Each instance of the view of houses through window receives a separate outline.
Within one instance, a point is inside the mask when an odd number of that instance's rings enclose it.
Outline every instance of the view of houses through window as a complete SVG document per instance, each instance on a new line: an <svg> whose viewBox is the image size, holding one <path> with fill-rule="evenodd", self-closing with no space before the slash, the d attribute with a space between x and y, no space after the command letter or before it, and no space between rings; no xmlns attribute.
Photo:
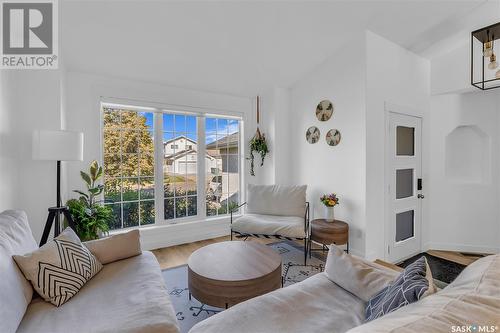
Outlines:
<svg viewBox="0 0 500 333"><path fill-rule="evenodd" d="M143 112L134 108L103 104L104 201L113 208L114 218L110 228L115 229L147 225L163 220L171 220L194 217L209 217L227 214L238 205L240 182L239 168L240 158L240 120L231 118L207 117L199 115L153 111ZM155 170L155 156L162 156L161 170ZM155 192L155 184L162 184L163 190L162 196ZM162 207L163 212L156 212L154 207ZM204 142L204 149L199 149L200 141ZM162 137L161 142L155 142L155 137ZM203 187L198 184L202 179L204 183ZM162 154L154 155L160 149ZM200 194L198 188L205 188ZM160 201L160 205L155 205L155 201Z"/></svg>
<svg viewBox="0 0 500 333"><path fill-rule="evenodd" d="M164 219L171 219L197 215L197 163L198 159L197 142L197 119L194 115L163 114L163 152L164 158L163 165L164 197Z"/></svg>
<svg viewBox="0 0 500 333"><path fill-rule="evenodd" d="M239 122L236 120L217 118L206 118L205 125L206 159L207 181L208 185L206 189L206 214L210 216L226 214L232 209L238 205L239 181Z"/></svg>

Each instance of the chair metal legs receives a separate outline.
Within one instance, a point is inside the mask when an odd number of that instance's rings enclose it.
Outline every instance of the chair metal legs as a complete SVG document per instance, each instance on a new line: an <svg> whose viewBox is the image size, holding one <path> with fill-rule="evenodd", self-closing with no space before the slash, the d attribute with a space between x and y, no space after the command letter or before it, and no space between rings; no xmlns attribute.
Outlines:
<svg viewBox="0 0 500 333"><path fill-rule="evenodd" d="M307 260L308 246L308 242L306 237L304 240L304 265L307 265Z"/></svg>

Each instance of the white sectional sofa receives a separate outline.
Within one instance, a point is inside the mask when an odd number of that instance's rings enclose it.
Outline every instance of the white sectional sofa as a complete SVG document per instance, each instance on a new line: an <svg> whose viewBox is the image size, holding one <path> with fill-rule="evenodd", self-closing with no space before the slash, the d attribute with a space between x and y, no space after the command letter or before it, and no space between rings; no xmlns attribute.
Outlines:
<svg viewBox="0 0 500 333"><path fill-rule="evenodd" d="M86 245L91 251L104 265L103 269L86 284L72 299L58 308L34 295L32 286L25 278L12 258L13 254L24 254L32 251L38 247L31 233L25 213L18 211L4 211L0 216L0 332L5 333L19 332L62 333L136 332L169 333L179 332L175 314L166 289L157 260L151 252L141 251L137 236L135 243L117 242L111 238L94 241Z"/></svg>
<svg viewBox="0 0 500 333"><path fill-rule="evenodd" d="M483 332L500 332L500 255L491 255L477 261L468 267L447 287L414 303L365 324L365 303L395 277L398 273L383 267L346 254L340 249L332 245L326 264L325 272L317 274L301 282L249 300L228 309L195 325L188 333L282 333L324 332L335 333L345 332L354 333L400 332L409 333L458 332L461 327L481 326ZM354 260L354 265L346 265L345 260Z"/></svg>

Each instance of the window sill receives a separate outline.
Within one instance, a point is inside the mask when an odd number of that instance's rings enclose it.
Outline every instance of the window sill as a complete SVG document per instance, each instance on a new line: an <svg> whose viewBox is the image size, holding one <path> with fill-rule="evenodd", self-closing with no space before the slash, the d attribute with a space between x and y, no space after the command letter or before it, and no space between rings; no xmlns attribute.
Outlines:
<svg viewBox="0 0 500 333"><path fill-rule="evenodd" d="M141 236L141 244L143 250L150 250L158 248L173 246L218 237L230 235L230 215L218 217L209 217L202 219L184 221L180 221L176 223L164 223L138 227L134 227L110 231L109 235L124 233L134 229L140 230ZM241 216L241 214L232 216L235 217Z"/></svg>
<svg viewBox="0 0 500 333"><path fill-rule="evenodd" d="M145 230L155 229L159 227L165 227L179 225L191 224L195 224L209 222L213 222L217 223L218 222L222 223L227 220L230 223L230 215L226 215L224 216L208 217L201 219L178 220L177 222L167 222L170 220L166 220L162 222L149 225L131 227L113 230L109 231L109 235L125 233L134 229ZM233 215L233 218L237 218L243 215L242 214Z"/></svg>

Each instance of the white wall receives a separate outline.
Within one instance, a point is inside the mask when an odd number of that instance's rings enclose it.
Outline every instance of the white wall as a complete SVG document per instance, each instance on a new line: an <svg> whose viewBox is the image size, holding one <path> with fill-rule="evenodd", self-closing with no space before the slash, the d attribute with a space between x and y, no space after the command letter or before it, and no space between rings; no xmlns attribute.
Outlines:
<svg viewBox="0 0 500 333"><path fill-rule="evenodd" d="M255 165L255 177L250 177L250 182L257 184L280 184L291 185L296 184L290 173L291 153L290 146L287 142L289 134L291 118L289 113L290 93L288 88L274 87L273 89L264 92L261 96L261 101L260 126L261 132L265 133L270 152L266 157L263 167L260 167L260 157L257 157ZM252 136L255 132L254 128L253 131L247 135ZM253 108L255 110L255 103ZM255 111L253 114L255 118Z"/></svg>
<svg viewBox="0 0 500 333"><path fill-rule="evenodd" d="M457 45L444 54L432 58L431 65L431 94L439 94L453 92L472 90L473 88L470 84L470 41L466 40L462 40L459 45Z"/></svg>
<svg viewBox="0 0 500 333"><path fill-rule="evenodd" d="M37 242L40 240L48 213L47 207L56 206L56 161L32 161L32 132L37 129L46 130L58 130L64 127L64 110L65 100L63 91L64 85L64 67L63 56L59 54L59 70L0 70L0 211L7 209L15 209L24 210L27 214L31 229ZM62 177L63 186L65 182L65 161L62 165L63 172ZM64 185L61 192L64 197L65 191Z"/></svg>
<svg viewBox="0 0 500 333"><path fill-rule="evenodd" d="M457 18L453 25L447 27L450 33L448 35L444 34L445 38L437 42L424 52L427 58L431 59L431 94L452 93L471 91L476 90L470 84L470 32L499 22L500 13L500 1L484 1L465 15ZM475 51L474 56L476 64L479 56ZM446 30L442 29L441 33Z"/></svg>
<svg viewBox="0 0 500 333"><path fill-rule="evenodd" d="M68 182L67 187L71 196L71 190L81 188L82 184L79 174L80 170L87 168L89 163L95 159L101 160L100 107L101 97L119 99L128 99L131 104L136 104L146 105L150 103L167 106L208 110L219 113L238 112L243 114L245 122L245 146L248 146L248 141L255 131L255 120L254 111L251 99L246 98L158 85L73 72L68 72L66 78L67 104L66 121L67 129L83 131L85 138L83 162L73 162L68 165ZM229 226L228 219L223 219L219 221L213 221L208 224L187 223L163 226L159 231L149 227L141 229L143 244L146 249L171 245L224 235L229 233ZM244 170L247 182L256 182L253 177L248 176L248 162Z"/></svg>
<svg viewBox="0 0 500 333"><path fill-rule="evenodd" d="M275 184L275 178L274 172L275 168L276 145L275 128L275 114L274 110L275 106L275 99L273 91L265 91L260 96L260 121L259 128L261 133L265 135L270 153L266 155L263 167L260 166L261 158L258 153L254 153L254 170L255 176L250 176L250 163L247 161L248 168L246 174L249 183L256 184ZM249 140L256 134L256 98L252 98L252 106L249 115L252 125L247 126L248 130L245 137ZM249 158L248 141L245 147L246 151L245 157Z"/></svg>
<svg viewBox="0 0 500 333"><path fill-rule="evenodd" d="M26 211L36 241L40 239L48 212L47 208L56 205L56 163L49 161L32 161L32 132L36 129L60 129L60 70L27 71L13 71L2 75L2 108L0 114L0 163L1 185L0 197L6 199L0 203L1 209L13 208ZM7 76L8 80L3 76Z"/></svg>
<svg viewBox="0 0 500 333"><path fill-rule="evenodd" d="M274 100L273 110L274 116L274 125L273 123L275 142L287 142L290 135L290 126L292 121L292 117L290 117L290 90L286 88L275 88L273 92ZM274 161L274 178L276 184L286 184L291 185L295 184L294 180L291 174L292 156L293 150L290 144L283 144L279 145L275 144L273 155Z"/></svg>
<svg viewBox="0 0 500 333"><path fill-rule="evenodd" d="M384 190L385 168L385 104L388 103L399 106L407 110L415 110L416 114L424 117L423 126L423 137L426 138L426 122L425 115L429 108L429 96L430 62L416 55L394 43L368 31L365 38L367 47L366 54L367 69L366 80L366 216L367 249L366 256L371 259L385 257L385 222L387 218L385 214ZM426 179L425 153L426 142L424 138L423 147L423 156L424 162L423 175Z"/></svg>
<svg viewBox="0 0 500 333"><path fill-rule="evenodd" d="M500 178L498 173L499 153L500 144L498 134L499 129L500 95L499 90L481 91L470 85L470 36L458 38L455 47L442 50L431 59L431 108L429 116L429 188L428 231L423 248L465 251L500 252L500 219L499 206ZM447 164L446 159L450 157L450 149L446 149L447 136L456 128L465 125L474 127L467 127L468 133L478 132L484 139L470 138L461 149L463 156L461 161L453 160ZM491 9L479 15L474 21L475 29L497 21L499 4L493 4ZM473 140L480 140L475 150L467 155L468 147ZM468 175L466 170L474 170L476 175ZM477 150L481 150L484 156L479 156ZM457 151L461 147L450 147Z"/></svg>
<svg viewBox="0 0 500 333"><path fill-rule="evenodd" d="M423 248L492 253L500 251L499 182L498 164L500 145L498 133L500 129L499 114L500 93L496 91L484 92L479 91L471 93L438 95L431 98L429 159L430 167L428 197L430 202L428 230L428 241ZM483 132L486 138L473 154L477 157L477 150L481 150L487 157L478 162L471 156L463 155L460 164L470 168L475 164L483 167L484 173L482 177L458 177L445 168L446 152L446 138L457 126L473 126L474 131ZM467 146L466 142L457 144ZM474 139L466 137L464 141ZM459 169L459 165L450 166ZM463 154L468 150L462 149Z"/></svg>
<svg viewBox="0 0 500 333"><path fill-rule="evenodd" d="M14 87L12 86L11 71L0 71L0 185L0 211L14 207L16 191L15 186L18 179L18 174L16 166L16 161L15 150L11 147L15 146L13 139L14 128L10 126L12 119L14 109L12 105L14 97Z"/></svg>
<svg viewBox="0 0 500 333"><path fill-rule="evenodd" d="M365 50L365 45L358 40L343 47L341 52L332 55L329 59L293 85L290 89L290 107L289 112L280 116L286 118L275 120L288 122L285 135L285 127L280 128L280 136L282 141L277 144L277 149L286 149L288 156L283 156L286 162L277 163L281 168L289 170L290 179L279 179L283 182L308 185L307 195L311 205L311 218L321 218L325 216L323 207L318 198L323 194L334 192L340 194L340 205L335 208L336 218L348 222L350 227L350 247L353 254L364 255L365 221ZM335 104L335 110L331 119L321 123L315 116L316 105L323 99L329 99ZM325 138L327 131L333 128L338 129L343 137L340 144L334 147L327 145ZM305 136L306 130L313 125L321 130L321 140L315 144L308 144ZM277 168L277 172L283 171Z"/></svg>

